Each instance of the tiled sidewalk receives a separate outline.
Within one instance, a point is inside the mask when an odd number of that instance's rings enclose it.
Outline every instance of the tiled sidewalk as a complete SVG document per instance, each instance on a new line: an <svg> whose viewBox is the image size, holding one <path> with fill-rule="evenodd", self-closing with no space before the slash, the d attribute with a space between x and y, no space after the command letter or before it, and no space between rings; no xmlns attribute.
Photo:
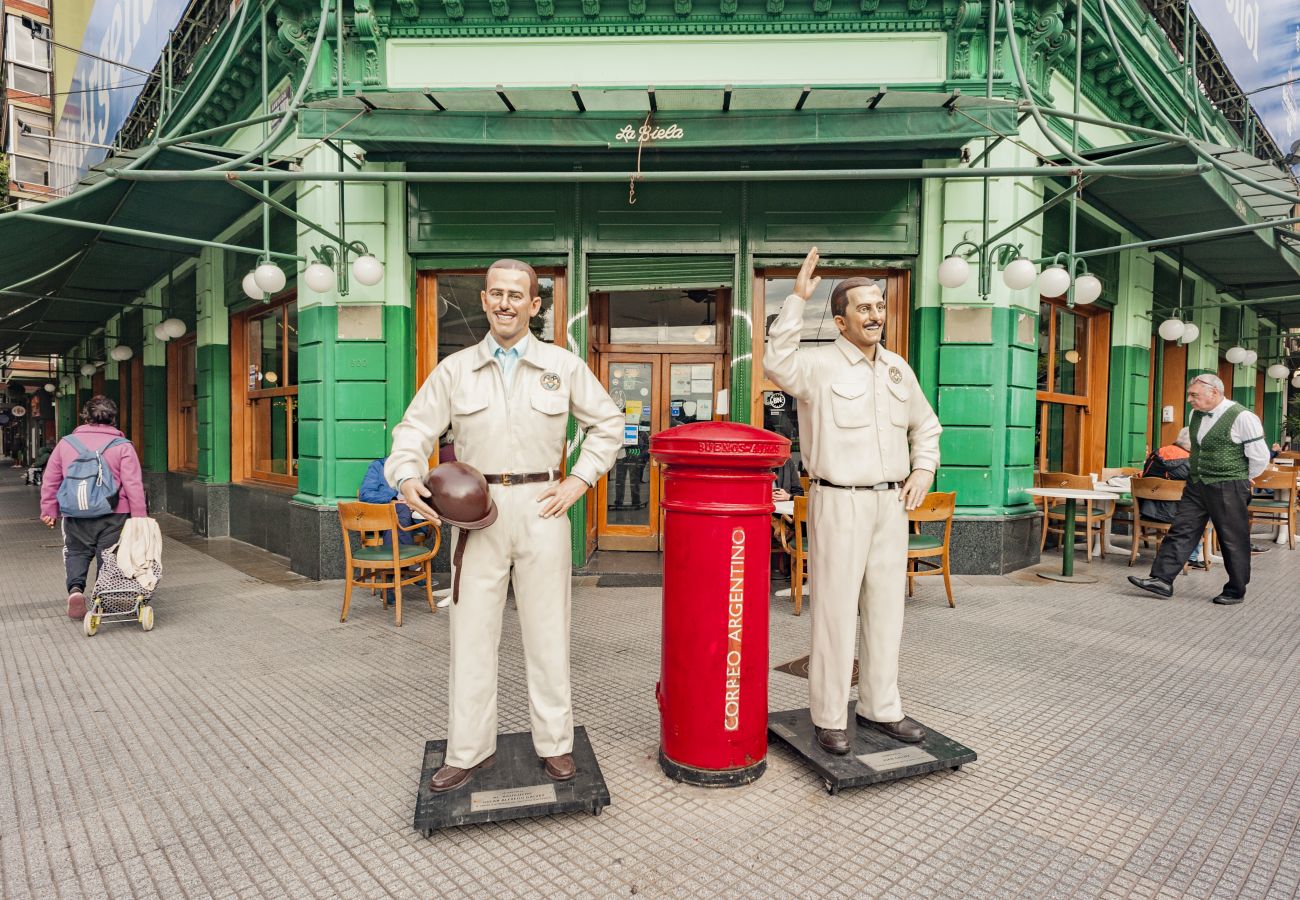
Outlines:
<svg viewBox="0 0 1300 900"><path fill-rule="evenodd" d="M1300 889L1299 555L1280 548L1258 558L1249 602L1236 608L1210 605L1223 570L1183 578L1173 601L1129 590L1122 561L1093 566L1102 584L1068 588L1031 577L960 579L952 611L932 581L909 604L901 682L908 711L979 751L980 761L966 769L832 796L784 750L773 747L767 774L746 788L712 791L670 783L657 768L658 588L600 589L584 577L574 596L573 671L577 719L591 735L614 801L600 818L579 815L453 830L425 839L410 828L423 741L441 736L445 721L447 617L409 600L403 629L367 594L356 598L348 624L339 625L340 584L269 584L170 538L154 632L107 624L93 640L63 616L58 537L38 525L33 494L3 469L0 497L0 890L3 897L82 897L789 896L1295 896ZM517 621L509 613L502 645L501 726L506 732L528 728ZM773 603L772 664L806 653L808 618L793 618L785 601ZM771 708L806 705L806 682L774 672Z"/></svg>

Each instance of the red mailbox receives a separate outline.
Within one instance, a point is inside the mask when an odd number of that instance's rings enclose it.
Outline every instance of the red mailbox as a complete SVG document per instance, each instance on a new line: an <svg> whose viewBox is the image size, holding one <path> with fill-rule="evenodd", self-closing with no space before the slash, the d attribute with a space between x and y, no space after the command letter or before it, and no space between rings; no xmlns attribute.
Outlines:
<svg viewBox="0 0 1300 900"><path fill-rule="evenodd" d="M770 432L738 423L702 422L671 428L651 438L651 456L666 467L664 486L665 534L661 674L656 690L661 719L660 766L674 780L705 786L735 786L752 782L765 771L767 716L769 582L773 470L790 456L790 440Z"/></svg>

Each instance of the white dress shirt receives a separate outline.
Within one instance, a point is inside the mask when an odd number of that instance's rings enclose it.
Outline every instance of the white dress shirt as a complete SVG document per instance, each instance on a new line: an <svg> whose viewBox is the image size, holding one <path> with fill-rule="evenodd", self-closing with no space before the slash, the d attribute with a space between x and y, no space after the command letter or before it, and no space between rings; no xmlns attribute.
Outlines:
<svg viewBox="0 0 1300 900"><path fill-rule="evenodd" d="M1230 439L1235 443L1241 445L1248 462L1248 477L1252 480L1264 471L1270 461L1270 454L1261 421L1252 411L1243 408L1243 412L1234 420L1230 432ZM1207 412L1203 412L1197 437L1198 443L1202 442L1209 431L1224 413L1233 405L1234 401L1225 396L1215 408Z"/></svg>

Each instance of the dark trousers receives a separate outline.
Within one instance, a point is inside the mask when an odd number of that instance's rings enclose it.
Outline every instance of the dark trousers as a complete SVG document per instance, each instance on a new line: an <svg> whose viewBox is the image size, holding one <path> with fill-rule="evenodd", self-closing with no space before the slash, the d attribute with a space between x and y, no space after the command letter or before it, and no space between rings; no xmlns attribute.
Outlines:
<svg viewBox="0 0 1300 900"><path fill-rule="evenodd" d="M1151 570L1151 576L1172 584L1202 537L1207 521L1213 523L1222 549L1228 580L1222 592L1225 597L1244 598L1250 577L1251 556L1248 508L1251 484L1244 479L1213 484L1187 483L1169 532L1161 544Z"/></svg>
<svg viewBox="0 0 1300 900"><path fill-rule="evenodd" d="M99 565L102 551L111 548L118 542L128 515L116 513L94 518L73 518L65 517L61 519L64 541L64 557L66 573L66 585L68 592L85 590L89 566L92 557Z"/></svg>

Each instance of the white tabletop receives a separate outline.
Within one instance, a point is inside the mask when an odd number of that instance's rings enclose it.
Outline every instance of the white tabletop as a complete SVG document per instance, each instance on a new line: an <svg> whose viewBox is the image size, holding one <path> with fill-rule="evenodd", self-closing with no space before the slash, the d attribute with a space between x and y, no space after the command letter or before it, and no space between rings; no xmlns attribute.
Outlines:
<svg viewBox="0 0 1300 900"><path fill-rule="evenodd" d="M792 517L794 514L794 500L788 500L786 501L774 501L775 510L773 514Z"/></svg>
<svg viewBox="0 0 1300 900"><path fill-rule="evenodd" d="M1099 490L1092 490L1044 487L1025 488L1027 494L1034 496L1062 499L1109 500L1114 499L1114 492L1107 492Z"/></svg>
<svg viewBox="0 0 1300 900"><path fill-rule="evenodd" d="M1131 489L1131 483L1119 484L1112 484L1105 482L1098 482L1094 484L1094 488L1099 491L1107 492L1111 494L1119 494L1128 493Z"/></svg>

